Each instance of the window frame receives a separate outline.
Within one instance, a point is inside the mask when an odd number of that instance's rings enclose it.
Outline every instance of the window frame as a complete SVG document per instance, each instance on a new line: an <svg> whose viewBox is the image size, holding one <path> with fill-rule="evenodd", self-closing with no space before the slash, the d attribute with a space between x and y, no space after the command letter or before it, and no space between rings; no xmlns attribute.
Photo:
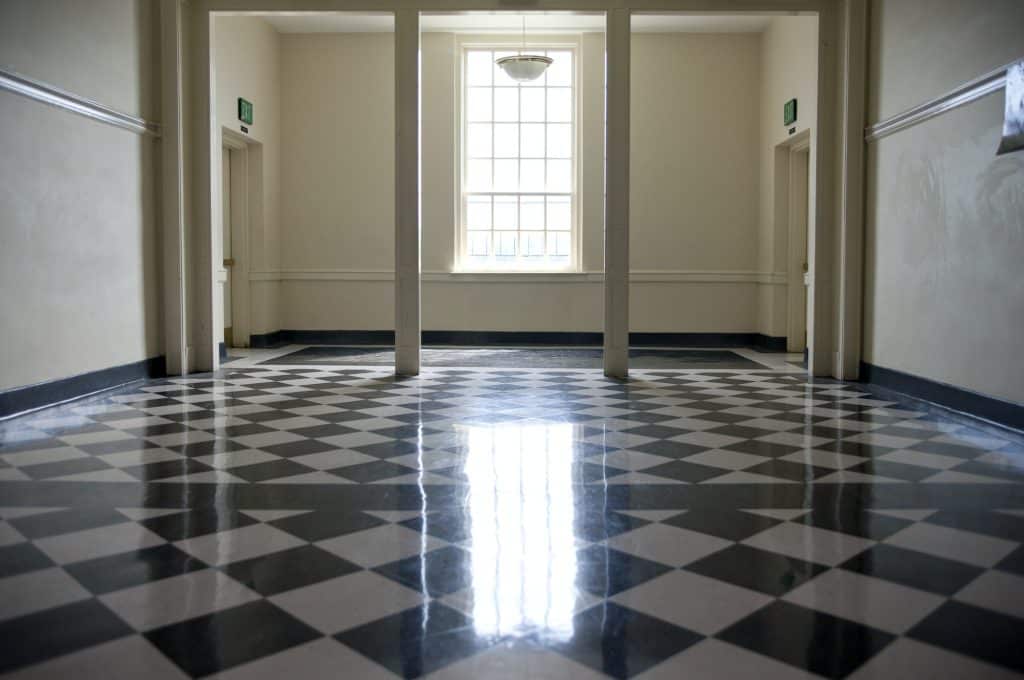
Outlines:
<svg viewBox="0 0 1024 680"><path fill-rule="evenodd" d="M471 50L517 51L522 48L521 39L516 36L488 36L484 39L459 37L456 41L455 98L456 114L455 147L456 178L453 272L479 274L576 274L581 271L582 231L580 224L581 182L580 144L581 90L580 40L578 36L544 36L527 42L525 50L563 50L573 52L571 121L571 186L568 194L570 201L570 248L568 265L561 267L553 267L547 264L524 268L520 260L509 266L482 267L477 263L469 262L468 254L467 195L476 194L501 195L502 192L473 192L467 190L467 173L468 169L467 140L469 125L466 107L467 53ZM514 195L545 195L550 192L508 192Z"/></svg>

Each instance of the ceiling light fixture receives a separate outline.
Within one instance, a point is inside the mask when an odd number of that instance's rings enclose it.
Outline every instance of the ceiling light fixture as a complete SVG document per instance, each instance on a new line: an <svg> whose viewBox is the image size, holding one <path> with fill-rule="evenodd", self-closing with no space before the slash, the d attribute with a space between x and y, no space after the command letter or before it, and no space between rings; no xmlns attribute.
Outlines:
<svg viewBox="0 0 1024 680"><path fill-rule="evenodd" d="M512 79L519 82L526 82L538 79L554 61L550 57L538 55L523 54L526 48L526 25L525 14L522 18L522 46L518 55L504 57L496 59L495 63Z"/></svg>

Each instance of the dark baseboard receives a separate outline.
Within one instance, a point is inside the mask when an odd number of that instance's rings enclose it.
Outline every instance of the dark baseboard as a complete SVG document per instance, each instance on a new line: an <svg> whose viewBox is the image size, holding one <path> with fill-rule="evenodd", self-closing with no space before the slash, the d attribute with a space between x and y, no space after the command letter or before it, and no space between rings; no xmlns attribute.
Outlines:
<svg viewBox="0 0 1024 680"><path fill-rule="evenodd" d="M468 346L547 345L598 346L602 345L603 333L597 332L470 331L424 330L421 341L426 345L453 345ZM786 338L773 337L755 333L654 333L630 332L630 344L639 347L663 346L670 347L748 347L766 351L781 352L786 350ZM280 330L272 333L250 336L250 346L254 348L267 348L290 344L331 345L394 345L394 332L390 330L358 331L337 330Z"/></svg>
<svg viewBox="0 0 1024 680"><path fill-rule="evenodd" d="M165 358L161 356L123 365L112 367L70 377L7 390L0 393L0 419L50 406L112 388L141 379L166 377Z"/></svg>
<svg viewBox="0 0 1024 680"><path fill-rule="evenodd" d="M225 342L219 342L219 357L221 361L227 360L228 354L227 348Z"/></svg>
<svg viewBox="0 0 1024 680"><path fill-rule="evenodd" d="M1016 430L1024 430L1024 405L988 396L962 388L895 370L861 362L860 367L860 381L867 383L973 417L982 419L999 426Z"/></svg>

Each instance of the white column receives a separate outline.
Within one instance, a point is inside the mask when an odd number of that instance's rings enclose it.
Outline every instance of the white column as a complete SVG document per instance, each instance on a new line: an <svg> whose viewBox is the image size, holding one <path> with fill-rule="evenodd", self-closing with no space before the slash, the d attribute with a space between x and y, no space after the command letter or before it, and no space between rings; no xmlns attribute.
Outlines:
<svg viewBox="0 0 1024 680"><path fill-rule="evenodd" d="M184 375L187 371L186 307L185 302L185 221L183 197L184 166L183 125L183 99L182 10L180 0L161 0L162 123L161 127L162 228L164 300L164 341L167 372L171 375Z"/></svg>
<svg viewBox="0 0 1024 680"><path fill-rule="evenodd" d="M419 44L420 40L419 13L412 9L402 9L395 12L395 178L396 184L395 239L395 372L399 375L414 375L419 374L421 335L419 168Z"/></svg>
<svg viewBox="0 0 1024 680"><path fill-rule="evenodd" d="M631 25L629 9L615 9L607 11L606 39L606 144L604 258L604 372L606 376L624 378L628 375L629 292L629 170Z"/></svg>
<svg viewBox="0 0 1024 680"><path fill-rule="evenodd" d="M194 98L193 113L193 141L195 152L192 164L193 207L192 242L188 253L194 257L189 273L194 277L193 344L189 363L196 372L214 371L219 368L219 354L214 328L216 318L214 295L216 289L214 263L215 252L214 227L219 230L221 177L220 172L221 140L216 118L213 46L212 14L202 7L193 7L191 45L193 60L191 91Z"/></svg>

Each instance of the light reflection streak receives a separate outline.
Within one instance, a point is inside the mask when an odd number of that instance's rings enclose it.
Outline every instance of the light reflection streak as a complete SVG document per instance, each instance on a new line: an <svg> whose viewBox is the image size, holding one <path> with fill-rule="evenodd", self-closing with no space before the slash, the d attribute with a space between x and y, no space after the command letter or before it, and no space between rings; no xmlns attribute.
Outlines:
<svg viewBox="0 0 1024 680"><path fill-rule="evenodd" d="M467 511L471 528L473 621L479 636L501 636L542 629L547 637L566 639L573 635L573 615L576 599L575 583L577 568L574 541L575 510L573 484L572 423L509 423L493 425L465 426L467 454L464 470L468 483Z"/></svg>

